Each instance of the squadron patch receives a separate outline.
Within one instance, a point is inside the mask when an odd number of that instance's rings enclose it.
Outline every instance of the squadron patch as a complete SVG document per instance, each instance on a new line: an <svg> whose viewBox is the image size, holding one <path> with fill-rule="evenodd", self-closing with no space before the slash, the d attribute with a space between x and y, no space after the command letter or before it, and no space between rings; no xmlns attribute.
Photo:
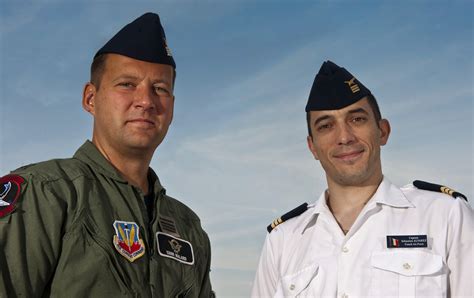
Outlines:
<svg viewBox="0 0 474 298"><path fill-rule="evenodd" d="M116 233L113 238L113 242L116 250L129 261L132 262L144 255L145 251L145 247L142 239L139 238L139 229L138 225L134 222L130 222L120 221L116 220L113 225Z"/></svg>
<svg viewBox="0 0 474 298"><path fill-rule="evenodd" d="M0 178L0 218L5 216L11 213L15 208L16 203L21 191L21 185L24 181L23 177L16 175L8 175Z"/></svg>
<svg viewBox="0 0 474 298"><path fill-rule="evenodd" d="M173 259L185 264L190 265L194 265L194 257L193 248L191 243L187 241L162 232L157 232L156 234L158 250L160 255L169 258Z"/></svg>

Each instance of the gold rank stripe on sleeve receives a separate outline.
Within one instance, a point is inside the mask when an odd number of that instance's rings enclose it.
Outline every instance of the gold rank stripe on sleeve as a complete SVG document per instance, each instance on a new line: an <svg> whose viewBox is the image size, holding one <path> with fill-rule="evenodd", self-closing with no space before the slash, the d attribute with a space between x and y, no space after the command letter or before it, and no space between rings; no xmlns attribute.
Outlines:
<svg viewBox="0 0 474 298"><path fill-rule="evenodd" d="M269 233L276 227L287 220L300 215L305 212L308 208L308 203L303 203L303 204L286 213L280 217L274 220L271 224L267 226L267 230Z"/></svg>
<svg viewBox="0 0 474 298"><path fill-rule="evenodd" d="M451 189L447 187L443 186L440 188L441 192L442 192L449 195L453 196L454 190Z"/></svg>
<svg viewBox="0 0 474 298"><path fill-rule="evenodd" d="M276 227L278 225L283 222L281 218L281 217L273 221L273 223L271 225L272 229Z"/></svg>
<svg viewBox="0 0 474 298"><path fill-rule="evenodd" d="M448 187L441 185L428 182L419 180L415 180L414 182L413 180L413 184L416 188L425 190L438 192L446 194L451 196L455 198L460 198L465 200L468 201L466 196L461 193L454 190Z"/></svg>

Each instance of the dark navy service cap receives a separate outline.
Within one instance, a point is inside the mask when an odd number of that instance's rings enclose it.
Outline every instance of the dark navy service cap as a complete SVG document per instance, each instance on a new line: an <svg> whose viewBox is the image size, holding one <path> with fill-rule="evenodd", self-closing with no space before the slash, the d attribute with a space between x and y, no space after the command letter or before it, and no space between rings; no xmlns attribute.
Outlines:
<svg viewBox="0 0 474 298"><path fill-rule="evenodd" d="M165 33L157 14L148 12L138 18L124 27L99 50L94 57L95 58L100 55L108 53L113 53L123 55L135 59L155 63L171 65L175 69L176 65L166 41Z"/></svg>
<svg viewBox="0 0 474 298"><path fill-rule="evenodd" d="M322 65L314 80L305 110L307 112L311 111L330 110L338 110L350 105L371 94L370 90L368 89L350 73L346 69L341 67L330 61L326 61Z"/></svg>

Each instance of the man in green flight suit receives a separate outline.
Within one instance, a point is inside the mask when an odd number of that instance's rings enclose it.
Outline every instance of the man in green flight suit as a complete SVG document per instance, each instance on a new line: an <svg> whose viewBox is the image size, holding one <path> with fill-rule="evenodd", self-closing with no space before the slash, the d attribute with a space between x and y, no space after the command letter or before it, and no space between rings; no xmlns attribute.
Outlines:
<svg viewBox="0 0 474 298"><path fill-rule="evenodd" d="M167 195L158 178L149 165L155 150L165 137L173 116L174 97L173 92L176 65L166 42L165 35L158 14L146 13L122 29L96 53L91 68L91 81L84 86L82 107L94 117L92 142L86 141L70 159L48 161L21 168L0 179L0 297L214 297L209 278L210 264L210 242L196 214L183 204Z"/></svg>

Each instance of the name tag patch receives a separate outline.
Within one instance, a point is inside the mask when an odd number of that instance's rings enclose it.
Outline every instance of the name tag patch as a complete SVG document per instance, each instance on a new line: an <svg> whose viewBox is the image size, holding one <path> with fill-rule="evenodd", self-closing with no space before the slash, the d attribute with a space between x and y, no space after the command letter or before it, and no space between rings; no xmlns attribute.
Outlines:
<svg viewBox="0 0 474 298"><path fill-rule="evenodd" d="M427 235L395 235L391 236L387 236L387 248L420 248L427 247Z"/></svg>
<svg viewBox="0 0 474 298"><path fill-rule="evenodd" d="M157 232L156 234L158 251L161 256L173 259L185 264L190 265L194 265L194 259L193 248L191 243L187 241L173 236L162 232Z"/></svg>

